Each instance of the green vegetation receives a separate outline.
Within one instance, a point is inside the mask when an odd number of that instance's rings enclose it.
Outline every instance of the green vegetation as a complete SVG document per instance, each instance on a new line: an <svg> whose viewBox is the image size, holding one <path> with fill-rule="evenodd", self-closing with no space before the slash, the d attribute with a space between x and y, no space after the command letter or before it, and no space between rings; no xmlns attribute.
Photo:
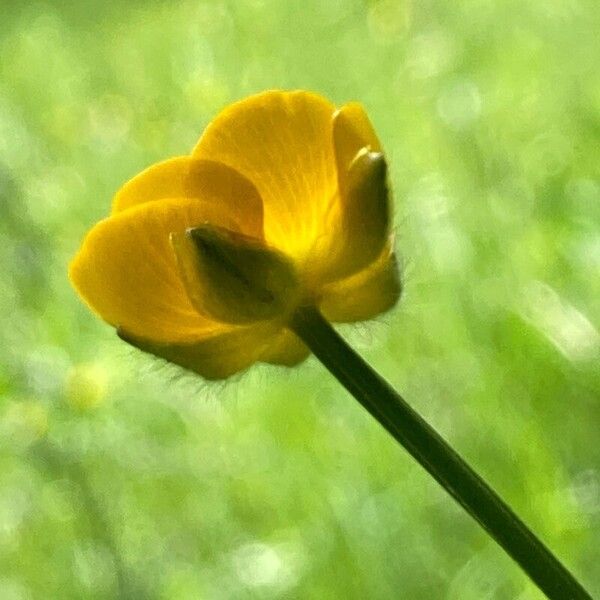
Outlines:
<svg viewBox="0 0 600 600"><path fill-rule="evenodd" d="M600 11L596 1L437 1L281 0L27 3L5 0L0 27L0 310L0 599L149 597L170 600L239 598L525 600L542 598L516 566L313 359L295 370L261 366L225 384L206 384L131 349L82 305L67 282L66 266L88 228L108 213L112 194L127 179L155 161L190 151L206 123L230 101L269 87L313 89L339 102L363 101L387 150L395 193L398 248L404 260L405 294L398 308L374 323L342 327L343 334L476 468L595 595L600 595L600 168L598 145L600 129Z"/></svg>

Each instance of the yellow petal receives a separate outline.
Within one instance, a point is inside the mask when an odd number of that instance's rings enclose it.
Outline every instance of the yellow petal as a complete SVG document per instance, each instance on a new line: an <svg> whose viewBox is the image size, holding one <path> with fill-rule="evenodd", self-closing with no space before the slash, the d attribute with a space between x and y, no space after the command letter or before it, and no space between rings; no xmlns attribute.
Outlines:
<svg viewBox="0 0 600 600"><path fill-rule="evenodd" d="M341 107L333 116L333 141L338 179L341 228L330 251L327 269L322 278L325 282L345 278L363 269L380 255L389 238L392 218L390 194L387 179L387 167L379 141L362 105L353 101Z"/></svg>
<svg viewBox="0 0 600 600"><path fill-rule="evenodd" d="M261 358L266 349L278 339L278 327L270 323L263 323L244 327L236 327L225 333L214 335L190 344L163 344L152 342L133 336L123 329L118 330L119 337L141 350L199 374L206 379L223 379L245 369Z"/></svg>
<svg viewBox="0 0 600 600"><path fill-rule="evenodd" d="M364 147L355 158L347 172L347 185L341 200L342 208L341 221L342 225L329 261L328 280L336 280L344 278L363 269L379 256L390 237L391 209L387 179L387 166L383 154L370 152Z"/></svg>
<svg viewBox="0 0 600 600"><path fill-rule="evenodd" d="M364 270L346 279L330 284L323 289L321 301L319 307L324 316L329 320L337 322L353 322L369 319L392 308L400 297L402 289L401 280L395 255L387 247L382 253L379 258Z"/></svg>
<svg viewBox="0 0 600 600"><path fill-rule="evenodd" d="M220 215L219 222L229 222L228 227L258 238L263 236L263 218L262 201L254 185L232 168L214 161L199 160L188 157L178 157L153 165L129 181L118 191L113 200L113 214L150 201L181 198L198 199L205 205L205 219L213 223L214 215Z"/></svg>
<svg viewBox="0 0 600 600"><path fill-rule="evenodd" d="M181 275L191 300L199 313L226 323L242 324L282 317L293 309L300 293L294 266L286 256L275 250L267 248L263 241L210 225L203 226L172 234L171 239L176 254Z"/></svg>
<svg viewBox="0 0 600 600"><path fill-rule="evenodd" d="M223 326L215 324L200 315L192 305L179 275L176 259L168 237L173 232L180 232L203 223L206 219L206 205L197 200L178 199L146 203L116 214L100 222L90 231L70 266L70 280L89 306L111 325L123 327L130 335L159 342L185 342L195 340L221 330ZM221 225L226 220L226 216L220 216Z"/></svg>
<svg viewBox="0 0 600 600"><path fill-rule="evenodd" d="M339 226L339 205L337 197L337 178L332 139L332 119L335 108L330 102L315 94L300 91L294 92L269 91L247 98L228 107L207 127L193 153L193 157L212 160L229 165L253 182L264 201L264 219L265 237L269 244L281 250L302 264L319 267Z"/></svg>
<svg viewBox="0 0 600 600"><path fill-rule="evenodd" d="M305 360L309 356L310 351L302 341L294 333L287 329L282 329L261 355L260 360L263 362L291 367Z"/></svg>
<svg viewBox="0 0 600 600"><path fill-rule="evenodd" d="M362 148L366 147L373 152L382 152L382 148L371 123L362 105L356 102L352 102L341 107L335 114L333 118L333 136L337 168L341 178L340 185L344 188L344 177L356 155Z"/></svg>

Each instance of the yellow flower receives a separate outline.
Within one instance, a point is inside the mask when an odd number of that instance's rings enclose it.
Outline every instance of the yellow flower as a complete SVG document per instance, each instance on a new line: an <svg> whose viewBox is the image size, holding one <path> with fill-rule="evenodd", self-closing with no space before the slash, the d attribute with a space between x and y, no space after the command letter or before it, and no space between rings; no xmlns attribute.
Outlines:
<svg viewBox="0 0 600 600"><path fill-rule="evenodd" d="M391 308L401 293L390 233L391 210L386 181L386 165L378 139L361 105L349 103L338 110L329 101L313 93L268 91L232 104L209 124L191 155L174 158L152 166L125 184L115 196L111 215L96 225L88 234L70 266L70 280L87 304L133 345L209 378L224 378L258 361L293 366L308 356L309 350L285 325L300 305L315 305L329 321L348 322L367 319Z"/></svg>

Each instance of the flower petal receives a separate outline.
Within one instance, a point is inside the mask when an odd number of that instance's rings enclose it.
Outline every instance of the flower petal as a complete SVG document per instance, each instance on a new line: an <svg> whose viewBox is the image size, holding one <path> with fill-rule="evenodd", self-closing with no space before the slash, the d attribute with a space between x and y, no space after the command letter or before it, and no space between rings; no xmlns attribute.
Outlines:
<svg viewBox="0 0 600 600"><path fill-rule="evenodd" d="M113 200L113 214L150 201L181 198L201 200L207 207L206 220L212 221L213 213L226 214L232 228L258 238L263 237L263 216L262 201L257 190L251 182L229 166L213 161L194 159L190 157L177 157L172 159L153 165L129 181L118 191Z"/></svg>
<svg viewBox="0 0 600 600"><path fill-rule="evenodd" d="M197 200L176 199L145 203L114 215L100 222L90 231L70 266L70 279L77 290L90 307L111 325L123 327L130 335L159 342L190 342L222 330L224 326L212 322L199 314L192 305L179 275L176 259L168 237L173 232L181 232L204 223L207 218L207 204ZM227 214L212 215L219 225L229 226Z"/></svg>
<svg viewBox="0 0 600 600"><path fill-rule="evenodd" d="M269 244L283 251L301 264L315 266L313 258L326 256L339 222L339 205L337 197L337 175L332 140L332 118L336 107L322 97L308 92L269 91L242 100L225 109L207 128L193 152L193 157L221 162L234 168L254 183L264 201L264 217L265 237Z"/></svg>
<svg viewBox="0 0 600 600"><path fill-rule="evenodd" d="M337 171L340 200L340 218L343 225L332 250L332 258L329 262L329 269L325 277L330 281L346 277L365 267L377 257L388 240L392 218L385 158L381 151L381 145L362 105L356 102L351 102L341 107L333 116L333 142Z"/></svg>
<svg viewBox="0 0 600 600"><path fill-rule="evenodd" d="M260 360L263 362L291 367L305 360L309 356L310 351L306 345L298 338L296 334L287 329L282 329L275 339L269 345L261 355Z"/></svg>
<svg viewBox="0 0 600 600"><path fill-rule="evenodd" d="M199 374L206 379L223 379L245 369L261 358L262 354L278 339L278 328L269 322L243 327L236 327L225 333L214 335L190 344L162 344L145 340L131 335L121 327L118 331L119 337L139 349Z"/></svg>
<svg viewBox="0 0 600 600"><path fill-rule="evenodd" d="M351 102L338 109L333 118L333 136L337 169L340 175L345 176L351 163L362 148L367 147L372 152L381 152L382 148L371 123L362 105L356 102Z"/></svg>
<svg viewBox="0 0 600 600"><path fill-rule="evenodd" d="M390 226L392 218L389 187L387 180L387 166L383 154L368 151L365 146L357 155L351 164L346 175L346 188L341 199L342 210L341 219L342 226L336 239L336 245L332 250L326 277L328 281L345 278L363 269L379 256L390 237Z"/></svg>
<svg viewBox="0 0 600 600"><path fill-rule="evenodd" d="M350 277L324 287L319 309L327 319L336 322L352 322L370 319L392 308L400 297L402 289L402 285L396 258L388 246L381 254L379 258L364 270Z"/></svg>

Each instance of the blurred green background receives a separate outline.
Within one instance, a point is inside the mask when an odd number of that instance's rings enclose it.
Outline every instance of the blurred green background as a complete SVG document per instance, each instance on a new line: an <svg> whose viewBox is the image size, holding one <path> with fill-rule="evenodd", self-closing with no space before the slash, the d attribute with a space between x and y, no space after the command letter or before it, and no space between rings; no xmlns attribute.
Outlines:
<svg viewBox="0 0 600 600"><path fill-rule="evenodd" d="M395 192L397 237L405 273L405 294L399 307L374 323L341 328L345 336L478 469L595 594L600 594L600 73L600 7L596 0L466 0L456 1L265 0L153 2L3 1L0 23L0 452L0 598L4 600L135 597L170 599L534 599L542 597L509 559L332 379L314 359L293 370L261 366L225 384L206 384L132 350L81 304L66 279L67 264L89 227L108 213L112 194L123 182L153 162L189 151L208 121L226 104L253 92L273 87L313 89L340 103L358 99L366 105L388 153Z"/></svg>

